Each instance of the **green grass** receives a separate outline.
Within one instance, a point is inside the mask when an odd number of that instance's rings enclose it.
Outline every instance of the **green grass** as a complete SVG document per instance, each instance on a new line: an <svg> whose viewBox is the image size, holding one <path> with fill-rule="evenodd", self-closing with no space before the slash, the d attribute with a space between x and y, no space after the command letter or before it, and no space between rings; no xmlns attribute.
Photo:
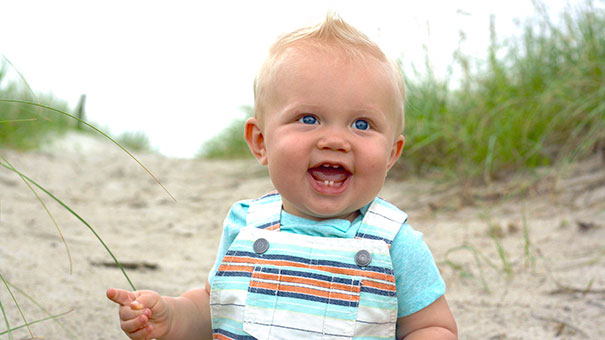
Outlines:
<svg viewBox="0 0 605 340"><path fill-rule="evenodd" d="M464 74L460 80L436 78L430 69L406 76L408 99L406 105L406 145L402 158L392 171L395 175L437 172L456 179L489 181L512 172L576 160L589 154L605 143L605 13L588 1L579 8L563 13L560 25L556 25L543 13L523 25L523 32L520 37L499 41L492 25L492 41L483 62L476 62L462 51L455 51L451 67ZM210 158L238 158L248 156L249 152L243 139L243 120L237 120L217 137L204 145L202 156ZM535 6L540 14L540 3Z"/></svg>
<svg viewBox="0 0 605 340"><path fill-rule="evenodd" d="M450 86L448 80L439 81L429 73L418 81L408 83L407 122L406 135L408 147L405 151L403 163L407 163L418 173L436 169L446 171L458 176L489 180L509 172L572 160L589 154L596 145L605 141L605 13L586 4L582 9L564 14L562 27L555 26L545 14L525 24L522 37L498 43L494 30L486 62L473 68L469 57L458 51L457 62L465 75L456 89Z"/></svg>
<svg viewBox="0 0 605 340"><path fill-rule="evenodd" d="M235 120L225 129L216 136L204 143L196 155L196 158L217 159L231 159L252 157L248 147L244 139L244 126L247 119L253 115L253 108L249 106L243 106L242 109L246 114L246 118Z"/></svg>
<svg viewBox="0 0 605 340"><path fill-rule="evenodd" d="M25 150L37 148L53 135L60 135L75 127L75 123L67 117L54 115L47 110L37 106L16 105L9 102L0 102L0 142L0 146ZM68 107L66 102L55 98L49 95L34 95L28 85L23 82L10 81L7 76L10 64L3 60L0 66L0 98L31 101L51 106L63 111L68 111Z"/></svg>
<svg viewBox="0 0 605 340"><path fill-rule="evenodd" d="M128 149L132 151L150 151L152 150L150 141L147 135L143 131L131 132L127 131L119 135L116 139L118 142Z"/></svg>

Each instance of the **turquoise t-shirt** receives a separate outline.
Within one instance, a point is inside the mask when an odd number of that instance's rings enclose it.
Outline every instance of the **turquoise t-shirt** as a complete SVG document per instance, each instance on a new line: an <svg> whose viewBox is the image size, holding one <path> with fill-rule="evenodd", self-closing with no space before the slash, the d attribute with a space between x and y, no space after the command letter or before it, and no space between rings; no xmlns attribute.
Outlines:
<svg viewBox="0 0 605 340"><path fill-rule="evenodd" d="M422 233L415 230L406 223L401 228L391 244L390 251L397 288L398 310L398 318L409 315L428 306L445 293L445 283L441 277L432 255L422 238ZM312 236L317 236L339 238L354 238L361 224L363 217L369 206L369 204L360 210L361 214L352 222L340 219L331 219L319 221L310 220L290 214L282 210L281 214L280 231ZM210 272L208 279L211 285L215 275L229 247L245 224L250 201L241 201L234 204L225 220L223 227L223 233L217 254L216 262Z"/></svg>

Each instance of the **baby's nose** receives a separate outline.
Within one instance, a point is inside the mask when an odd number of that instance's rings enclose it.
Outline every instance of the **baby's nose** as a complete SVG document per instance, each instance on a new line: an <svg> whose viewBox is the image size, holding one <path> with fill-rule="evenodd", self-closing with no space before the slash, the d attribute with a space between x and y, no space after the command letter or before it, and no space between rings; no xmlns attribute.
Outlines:
<svg viewBox="0 0 605 340"><path fill-rule="evenodd" d="M334 130L336 129L332 129L326 132L318 142L318 148L322 150L338 151L343 152L348 152L351 150L351 146L344 133Z"/></svg>

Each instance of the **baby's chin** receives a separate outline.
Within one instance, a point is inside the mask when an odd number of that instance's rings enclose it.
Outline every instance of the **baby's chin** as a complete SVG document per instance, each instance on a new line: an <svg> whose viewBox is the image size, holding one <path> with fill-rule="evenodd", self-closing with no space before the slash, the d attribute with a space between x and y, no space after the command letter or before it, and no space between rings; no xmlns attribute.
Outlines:
<svg viewBox="0 0 605 340"><path fill-rule="evenodd" d="M360 214L359 209L357 209L351 212L312 212L308 213L305 217L309 219L318 221L330 219L338 219L347 220L351 222L355 220Z"/></svg>

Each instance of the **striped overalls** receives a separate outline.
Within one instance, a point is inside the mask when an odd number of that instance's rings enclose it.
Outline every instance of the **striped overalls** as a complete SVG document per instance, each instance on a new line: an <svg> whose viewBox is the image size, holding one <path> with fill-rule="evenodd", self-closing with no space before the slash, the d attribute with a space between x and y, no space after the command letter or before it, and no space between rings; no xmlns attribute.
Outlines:
<svg viewBox="0 0 605 340"><path fill-rule="evenodd" d="M372 339L394 339L397 316L397 301L395 280L389 250L390 244L407 217L405 213L380 198L374 200L363 217L361 226L354 239L321 237L279 232L282 203L280 194L272 193L251 202L245 226L240 232L228 250L213 280L210 300L214 339L289 339L321 340Z"/></svg>

